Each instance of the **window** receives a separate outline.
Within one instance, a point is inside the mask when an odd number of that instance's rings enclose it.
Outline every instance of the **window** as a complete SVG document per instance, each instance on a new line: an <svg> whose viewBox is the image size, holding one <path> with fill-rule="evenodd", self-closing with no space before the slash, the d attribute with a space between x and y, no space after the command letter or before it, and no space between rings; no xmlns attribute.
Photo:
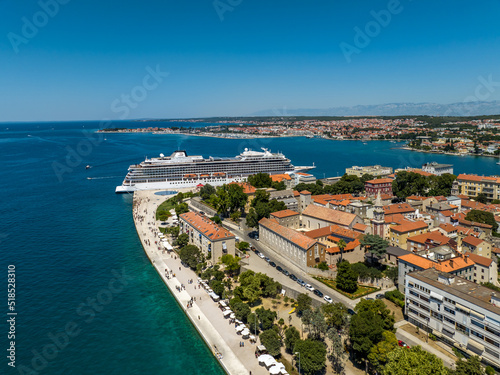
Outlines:
<svg viewBox="0 0 500 375"><path fill-rule="evenodd" d="M478 322L473 319L471 319L471 323L476 326L481 328L484 329L484 325L479 322Z"/></svg>
<svg viewBox="0 0 500 375"><path fill-rule="evenodd" d="M453 315L455 315L455 311L451 309L446 306L444 306L444 310L449 313Z"/></svg>

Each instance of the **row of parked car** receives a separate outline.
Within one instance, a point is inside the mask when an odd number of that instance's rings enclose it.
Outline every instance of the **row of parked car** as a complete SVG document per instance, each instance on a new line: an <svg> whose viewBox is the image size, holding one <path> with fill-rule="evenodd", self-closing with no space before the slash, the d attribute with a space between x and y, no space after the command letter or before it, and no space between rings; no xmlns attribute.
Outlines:
<svg viewBox="0 0 500 375"><path fill-rule="evenodd" d="M250 245L250 249L254 252L261 258L267 261L269 265L276 268L280 272L287 276L291 279L296 282L303 287L312 292L319 297L324 299L326 302L331 303L333 302L329 296L325 295L320 291L314 288L309 284L306 283L302 280L298 278L285 269L278 265L263 254L258 251L253 245Z"/></svg>

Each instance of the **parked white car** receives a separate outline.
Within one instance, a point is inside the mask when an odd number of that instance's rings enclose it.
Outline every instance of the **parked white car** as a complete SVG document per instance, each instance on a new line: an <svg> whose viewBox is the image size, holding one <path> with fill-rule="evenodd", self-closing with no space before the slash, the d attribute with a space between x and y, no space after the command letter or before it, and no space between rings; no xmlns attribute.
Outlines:
<svg viewBox="0 0 500 375"><path fill-rule="evenodd" d="M325 294L324 299L325 301L329 303L332 303L333 302L331 298L332 297L330 297L326 295Z"/></svg>
<svg viewBox="0 0 500 375"><path fill-rule="evenodd" d="M310 284L306 284L305 287L306 289L312 292L314 291L314 289Z"/></svg>

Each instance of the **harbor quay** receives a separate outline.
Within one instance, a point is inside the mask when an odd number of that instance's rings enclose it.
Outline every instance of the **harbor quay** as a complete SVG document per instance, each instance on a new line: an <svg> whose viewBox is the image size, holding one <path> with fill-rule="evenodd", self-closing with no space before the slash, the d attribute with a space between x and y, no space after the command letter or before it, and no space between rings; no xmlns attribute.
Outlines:
<svg viewBox="0 0 500 375"><path fill-rule="evenodd" d="M164 200L164 196L156 195L157 191L151 190L134 191L133 206L133 217L137 232L144 250L157 272L198 332L226 372L231 375L269 374L265 367L260 367L255 355L256 343L252 343L236 333L235 326L224 317L216 302L211 299L209 295L198 283L196 273L182 265L180 259L173 251L169 252L163 249L160 244L159 231L156 219L156 209ZM243 341L245 346L240 346Z"/></svg>

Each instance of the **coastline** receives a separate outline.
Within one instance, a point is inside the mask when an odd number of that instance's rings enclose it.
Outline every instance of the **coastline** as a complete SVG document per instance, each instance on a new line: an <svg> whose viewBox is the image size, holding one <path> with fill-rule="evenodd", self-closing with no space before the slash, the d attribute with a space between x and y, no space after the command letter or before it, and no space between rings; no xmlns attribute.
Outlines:
<svg viewBox="0 0 500 375"><path fill-rule="evenodd" d="M402 146L404 147L400 147L400 149L417 152L432 154L448 155L453 156L466 157L472 157L470 156L477 157L483 157L494 158L498 159L500 157L497 155L485 155L483 154L479 155L467 153L467 154L452 153L446 152L438 152L430 150L424 150L414 149L410 147L406 147Z"/></svg>
<svg viewBox="0 0 500 375"><path fill-rule="evenodd" d="M203 289L197 289L196 274L189 269L182 266L180 260L171 253L159 250L155 240L159 242L159 238L155 235L156 231L156 207L163 202L164 197L155 195L155 191L135 191L133 199L133 213L134 223L144 251L161 278L169 289L179 306L184 312L198 332L225 372L231 375L247 375L249 371L253 374L267 374L264 368L260 367L254 357L254 346L247 342L246 347L235 351L237 340L242 341L242 337L237 335L234 329L223 316L217 306ZM192 307L186 307L193 297ZM215 352L221 353L219 357ZM190 285L189 280L194 280Z"/></svg>

